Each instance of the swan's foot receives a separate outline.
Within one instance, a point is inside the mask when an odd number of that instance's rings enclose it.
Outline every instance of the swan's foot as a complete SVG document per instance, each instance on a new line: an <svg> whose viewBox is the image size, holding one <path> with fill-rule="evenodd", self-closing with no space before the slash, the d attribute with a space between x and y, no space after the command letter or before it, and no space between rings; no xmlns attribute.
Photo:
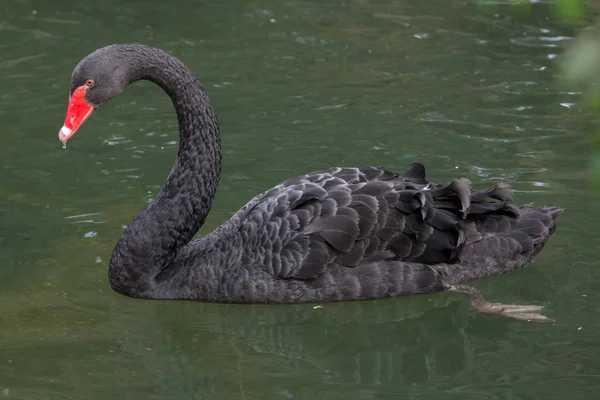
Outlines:
<svg viewBox="0 0 600 400"><path fill-rule="evenodd" d="M452 285L447 288L448 291L461 293L469 295L473 308L481 312L494 315L499 315L525 321L546 322L553 322L554 320L541 314L543 307L535 305L510 305L498 303L491 303L484 300L480 292L476 289L470 286L464 285Z"/></svg>

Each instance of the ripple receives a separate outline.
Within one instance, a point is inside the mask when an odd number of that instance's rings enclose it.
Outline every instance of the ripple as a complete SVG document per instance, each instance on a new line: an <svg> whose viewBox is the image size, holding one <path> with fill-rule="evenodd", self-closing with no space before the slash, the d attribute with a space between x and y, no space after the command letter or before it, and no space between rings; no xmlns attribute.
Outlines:
<svg viewBox="0 0 600 400"><path fill-rule="evenodd" d="M551 37L541 36L537 37L533 36L526 36L526 37L515 39L510 39L511 43L526 47L541 47L554 48L559 47L561 48L565 46L565 43L561 43L575 39L572 37L561 36L555 37ZM553 43L558 42L560 43Z"/></svg>
<svg viewBox="0 0 600 400"><path fill-rule="evenodd" d="M119 145L132 142L131 141L131 140L124 136L114 136L109 139L105 139L104 138L103 143L108 145L111 146Z"/></svg>
<svg viewBox="0 0 600 400"><path fill-rule="evenodd" d="M315 109L319 111L330 110L336 110L344 108L348 105L344 104L333 104L335 105L330 105L322 106Z"/></svg>
<svg viewBox="0 0 600 400"><path fill-rule="evenodd" d="M104 221L98 221L93 219L89 219L88 217L97 215L101 215L103 213L98 212L96 213L89 213L70 216L65 217L65 219L70 220L75 220L70 223L73 224L103 224L106 222Z"/></svg>

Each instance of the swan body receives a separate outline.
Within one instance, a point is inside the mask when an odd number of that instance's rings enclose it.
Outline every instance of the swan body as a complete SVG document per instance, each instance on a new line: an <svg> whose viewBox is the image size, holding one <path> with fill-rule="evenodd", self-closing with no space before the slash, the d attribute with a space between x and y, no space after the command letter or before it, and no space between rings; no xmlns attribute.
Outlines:
<svg viewBox="0 0 600 400"><path fill-rule="evenodd" d="M558 207L520 207L515 204L510 186L502 182L482 191L473 191L469 180L461 178L444 185L427 182L423 164L413 163L405 172L396 173L380 167L350 168L332 168L289 179L255 197L213 232L194 240L193 236L203 224L213 202L221 172L221 153L218 122L206 92L196 77L176 58L158 49L135 44L108 46L91 53L78 64L73 73L69 106L59 137L65 144L95 109L123 91L126 86L142 78L160 85L172 99L179 120L180 144L175 165L158 196L133 219L118 242L110 262L109 279L113 290L128 296L157 299L185 299L227 302L299 303L370 299L448 290L467 293L479 310L525 319L545 320L538 306L506 306L484 302L476 290L458 282L501 274L526 265L540 252L556 228L556 219L563 210Z"/></svg>

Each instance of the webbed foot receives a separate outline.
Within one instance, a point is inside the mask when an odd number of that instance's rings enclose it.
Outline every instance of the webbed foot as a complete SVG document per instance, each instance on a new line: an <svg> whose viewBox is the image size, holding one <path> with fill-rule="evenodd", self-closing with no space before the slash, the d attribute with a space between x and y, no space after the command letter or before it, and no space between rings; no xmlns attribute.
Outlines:
<svg viewBox="0 0 600 400"><path fill-rule="evenodd" d="M473 308L478 311L493 315L498 315L525 321L546 322L553 322L554 320L541 314L543 307L535 305L519 305L495 303L491 303L486 301L478 290L468 285L450 285L447 290L451 292L456 292L469 295Z"/></svg>

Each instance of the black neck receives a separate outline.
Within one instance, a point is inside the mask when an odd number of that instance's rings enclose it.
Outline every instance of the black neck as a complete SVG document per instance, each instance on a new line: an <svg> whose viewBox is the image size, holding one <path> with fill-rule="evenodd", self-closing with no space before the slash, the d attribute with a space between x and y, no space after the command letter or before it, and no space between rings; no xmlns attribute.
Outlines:
<svg viewBox="0 0 600 400"><path fill-rule="evenodd" d="M197 78L177 59L157 49L141 47L131 52L128 60L130 83L142 79L152 81L162 88L171 98L176 110L179 124L180 142L176 161L162 189L153 201L132 220L118 242L111 260L109 272L111 284L116 291L136 295L151 290L156 276L170 267L180 248L188 243L203 224L212 206L218 185L221 169L221 153L218 121L206 93Z"/></svg>

